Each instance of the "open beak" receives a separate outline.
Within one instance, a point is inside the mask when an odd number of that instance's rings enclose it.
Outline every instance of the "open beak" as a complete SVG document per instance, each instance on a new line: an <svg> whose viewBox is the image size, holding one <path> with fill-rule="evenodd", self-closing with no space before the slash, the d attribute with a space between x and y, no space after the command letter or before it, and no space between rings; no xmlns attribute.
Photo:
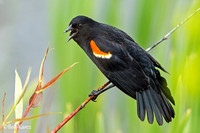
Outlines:
<svg viewBox="0 0 200 133"><path fill-rule="evenodd" d="M65 33L71 30L72 30L72 24L70 25L69 26L64 32Z"/></svg>
<svg viewBox="0 0 200 133"><path fill-rule="evenodd" d="M66 42L66 43L72 39L78 32L77 30L72 27L72 24L70 25L69 26L64 32L65 33L69 31L71 31L70 35L67 41Z"/></svg>

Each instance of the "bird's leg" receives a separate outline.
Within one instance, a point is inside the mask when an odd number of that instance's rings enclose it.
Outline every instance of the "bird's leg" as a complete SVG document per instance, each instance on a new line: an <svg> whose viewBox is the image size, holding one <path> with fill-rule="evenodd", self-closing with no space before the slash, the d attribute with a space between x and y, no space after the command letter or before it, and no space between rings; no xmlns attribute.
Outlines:
<svg viewBox="0 0 200 133"><path fill-rule="evenodd" d="M105 91L111 88L114 87L114 84L109 85L111 82L109 81L100 88L98 88L97 90L94 90L92 91L89 96L95 96L90 100L95 101L99 94L103 93ZM109 86L108 85L109 85Z"/></svg>

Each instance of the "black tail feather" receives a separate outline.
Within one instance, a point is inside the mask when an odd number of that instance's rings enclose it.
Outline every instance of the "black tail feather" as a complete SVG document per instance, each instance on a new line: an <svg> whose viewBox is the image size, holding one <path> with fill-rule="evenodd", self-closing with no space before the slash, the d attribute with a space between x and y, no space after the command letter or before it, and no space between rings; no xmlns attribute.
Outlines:
<svg viewBox="0 0 200 133"><path fill-rule="evenodd" d="M154 95L152 97L155 102L155 103L157 106L161 114L164 118L166 122L169 122L169 116L165 113L166 111L165 110L165 106L163 105L164 103L163 104L162 99L160 95L158 94ZM151 90L152 91L153 91L152 87Z"/></svg>
<svg viewBox="0 0 200 133"><path fill-rule="evenodd" d="M164 94L170 101L174 106L175 104L175 102L168 87L167 88L167 83L165 79L166 78L164 78L160 76L160 72L157 70L156 69L157 80L155 80L155 82L159 89L160 87L161 90Z"/></svg>
<svg viewBox="0 0 200 133"><path fill-rule="evenodd" d="M150 103L150 105L151 105L156 118L158 124L161 125L163 124L163 121L162 114L159 110L157 105L156 104L155 100L152 98L152 94L151 94L150 90L145 91L147 92Z"/></svg>
<svg viewBox="0 0 200 133"><path fill-rule="evenodd" d="M142 122L143 120L144 122L145 116L145 110L144 103L141 93L136 93L137 105L137 112L138 116Z"/></svg>
<svg viewBox="0 0 200 133"><path fill-rule="evenodd" d="M147 112L147 118L149 123L152 124L154 120L154 114L156 119L156 120L159 125L162 125L163 123L163 117L167 123L169 123L175 115L174 109L173 108L168 100L168 99L162 91L159 92L161 93L156 92L151 86L146 90L145 90L142 92L136 92L136 94L138 117L143 121L145 117L145 112Z"/></svg>
<svg viewBox="0 0 200 133"><path fill-rule="evenodd" d="M152 107L149 101L149 97L147 96L146 91L143 91L142 95L144 100L145 108L147 111L147 118L149 123L152 124L154 119Z"/></svg>
<svg viewBox="0 0 200 133"><path fill-rule="evenodd" d="M161 91L161 95L165 103L168 108L168 112L169 112L171 117L174 118L175 113L173 108L163 93Z"/></svg>

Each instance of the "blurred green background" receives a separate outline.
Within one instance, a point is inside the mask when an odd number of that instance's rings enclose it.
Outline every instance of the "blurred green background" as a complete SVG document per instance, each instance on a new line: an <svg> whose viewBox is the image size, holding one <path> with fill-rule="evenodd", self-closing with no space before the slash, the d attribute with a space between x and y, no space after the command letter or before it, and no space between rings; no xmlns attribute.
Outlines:
<svg viewBox="0 0 200 133"><path fill-rule="evenodd" d="M47 42L43 41L42 47L37 45L39 50L35 49L35 53L40 53L39 57L33 57L32 60L41 60L48 42L50 42L50 47L54 48L48 57L51 61L45 71L50 76L46 76L47 81L64 69L75 62L80 62L75 67L64 75L53 87L48 89L42 105L30 113L32 115L44 112L63 112L63 115L55 115L44 117L31 121L32 129L28 132L46 132L47 129L53 130L62 120L82 103L87 98L91 91L103 85L107 80L90 60L77 44L72 40L65 45L68 35L62 33L67 27L72 18L78 15L84 15L92 18L97 21L111 25L123 30L127 33L139 44L146 49L152 45L160 39L179 23L200 7L200 0L170 0L166 1L154 0L100 0L49 0L44 2L41 7L37 5L39 11L45 7L45 11L46 24L47 28L43 34L47 35ZM157 59L170 74L160 73L167 79L168 84L176 103L174 107L176 112L175 119L169 124L165 122L163 126L159 126L155 121L151 126L147 121L141 122L137 116L136 102L116 88L107 91L97 98L97 102L91 102L61 129L60 132L79 133L131 133L138 132L144 133L148 132L169 133L198 133L200 130L200 89L199 85L200 63L200 11L165 41L155 48L150 51L154 58ZM1 89L1 97L3 97L3 92ZM35 24L30 22L31 26ZM30 42L33 43L33 37ZM35 69L33 72L37 72Z"/></svg>

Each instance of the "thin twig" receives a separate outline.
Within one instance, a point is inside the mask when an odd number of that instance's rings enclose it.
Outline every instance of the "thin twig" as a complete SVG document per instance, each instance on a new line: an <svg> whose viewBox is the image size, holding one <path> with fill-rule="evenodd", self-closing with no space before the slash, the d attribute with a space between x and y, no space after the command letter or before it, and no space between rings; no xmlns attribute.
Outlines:
<svg viewBox="0 0 200 133"><path fill-rule="evenodd" d="M200 11L200 8L197 9L197 10L184 20L181 22L168 33L161 39L153 45L147 49L146 50L147 52L154 48L156 46L165 40L168 39L169 36L176 30L186 22L194 15L199 11Z"/></svg>
<svg viewBox="0 0 200 133"><path fill-rule="evenodd" d="M2 122L4 122L4 104L6 93L4 91L4 96L2 102ZM2 133L3 133L3 127L2 129Z"/></svg>
<svg viewBox="0 0 200 133"><path fill-rule="evenodd" d="M84 108L87 103L95 96L93 95L91 96L87 99L73 112L65 119L50 133L55 133L63 126L77 113L83 108Z"/></svg>
<svg viewBox="0 0 200 133"><path fill-rule="evenodd" d="M92 95L87 99L73 112L59 124L51 133L55 133L61 128L75 115L82 109L83 109L88 102L94 98L94 95ZM102 86L102 87L97 89L97 91L98 91L103 89L111 83L109 80L107 83Z"/></svg>

